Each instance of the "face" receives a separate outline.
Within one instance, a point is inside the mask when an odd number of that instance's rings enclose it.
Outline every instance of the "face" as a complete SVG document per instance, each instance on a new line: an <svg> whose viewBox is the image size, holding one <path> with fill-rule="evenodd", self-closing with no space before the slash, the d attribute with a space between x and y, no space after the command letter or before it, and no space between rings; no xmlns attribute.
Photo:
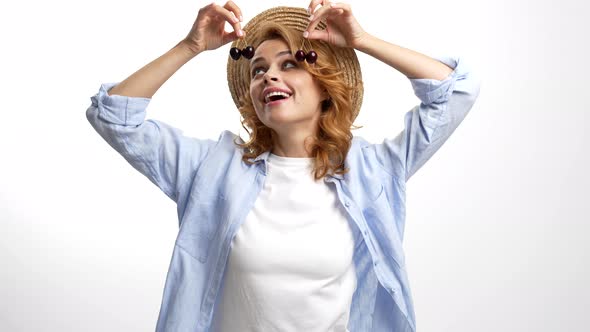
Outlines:
<svg viewBox="0 0 590 332"><path fill-rule="evenodd" d="M250 64L251 81L250 86L250 95L257 114L262 123L278 132L286 130L298 130L315 131L321 112L321 102L328 97L319 83L294 57L285 41L277 39L275 40L267 40L260 44L256 50Z"/></svg>

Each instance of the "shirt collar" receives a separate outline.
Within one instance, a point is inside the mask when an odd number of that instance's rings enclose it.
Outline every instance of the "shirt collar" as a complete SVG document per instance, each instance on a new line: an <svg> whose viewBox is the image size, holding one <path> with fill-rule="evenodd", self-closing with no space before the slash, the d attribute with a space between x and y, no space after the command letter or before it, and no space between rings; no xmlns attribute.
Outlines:
<svg viewBox="0 0 590 332"><path fill-rule="evenodd" d="M256 163L260 161L264 161L264 165L266 165L268 161L268 156L270 155L270 151L266 151L262 153L254 159L254 163ZM341 180L345 178L344 177L342 174L328 174L327 177L329 177Z"/></svg>

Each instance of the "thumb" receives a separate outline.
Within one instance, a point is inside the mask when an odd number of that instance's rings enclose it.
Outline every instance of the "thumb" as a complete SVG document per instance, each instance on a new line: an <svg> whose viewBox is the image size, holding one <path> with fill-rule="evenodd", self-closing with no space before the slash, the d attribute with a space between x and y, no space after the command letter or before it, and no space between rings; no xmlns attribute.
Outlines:
<svg viewBox="0 0 590 332"><path fill-rule="evenodd" d="M324 30L312 30L314 31L310 32L307 38L310 39L320 40L326 42L328 42L328 33Z"/></svg>
<svg viewBox="0 0 590 332"><path fill-rule="evenodd" d="M236 31L234 31L227 33L228 32L224 33L224 34L222 38L222 45L224 45L230 42L232 42L238 38Z"/></svg>

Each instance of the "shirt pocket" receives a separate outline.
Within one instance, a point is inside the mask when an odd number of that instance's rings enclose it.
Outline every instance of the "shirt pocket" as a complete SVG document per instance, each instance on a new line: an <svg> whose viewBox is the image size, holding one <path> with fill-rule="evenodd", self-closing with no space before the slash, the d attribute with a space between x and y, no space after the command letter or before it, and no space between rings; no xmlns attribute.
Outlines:
<svg viewBox="0 0 590 332"><path fill-rule="evenodd" d="M214 240L227 214L226 198L220 195L214 195L196 201L188 207L182 219L179 233L177 239L176 244L181 247L191 255L202 263L206 262L213 245L220 242Z"/></svg>
<svg viewBox="0 0 590 332"><path fill-rule="evenodd" d="M363 214L367 222L368 226L378 243L377 243L383 254L392 258L398 267L403 268L405 264L403 249L401 242L401 237L399 236L395 222L393 207L388 198L387 193L383 185L382 185L372 192L377 192L368 204L363 210Z"/></svg>

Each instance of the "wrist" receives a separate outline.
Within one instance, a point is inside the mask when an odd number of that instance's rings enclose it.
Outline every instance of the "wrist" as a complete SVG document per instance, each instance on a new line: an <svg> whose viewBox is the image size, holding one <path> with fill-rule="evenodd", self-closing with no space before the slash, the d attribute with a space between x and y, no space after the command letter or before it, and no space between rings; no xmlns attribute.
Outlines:
<svg viewBox="0 0 590 332"><path fill-rule="evenodd" d="M192 58L196 56L203 51L200 48L193 44L189 42L185 39L180 42L175 46L180 49L187 55Z"/></svg>
<svg viewBox="0 0 590 332"><path fill-rule="evenodd" d="M368 33L364 32L361 36L356 38L354 44L353 43L353 48L364 53L368 53L367 52L370 48L372 43L374 43L375 39L376 38Z"/></svg>

